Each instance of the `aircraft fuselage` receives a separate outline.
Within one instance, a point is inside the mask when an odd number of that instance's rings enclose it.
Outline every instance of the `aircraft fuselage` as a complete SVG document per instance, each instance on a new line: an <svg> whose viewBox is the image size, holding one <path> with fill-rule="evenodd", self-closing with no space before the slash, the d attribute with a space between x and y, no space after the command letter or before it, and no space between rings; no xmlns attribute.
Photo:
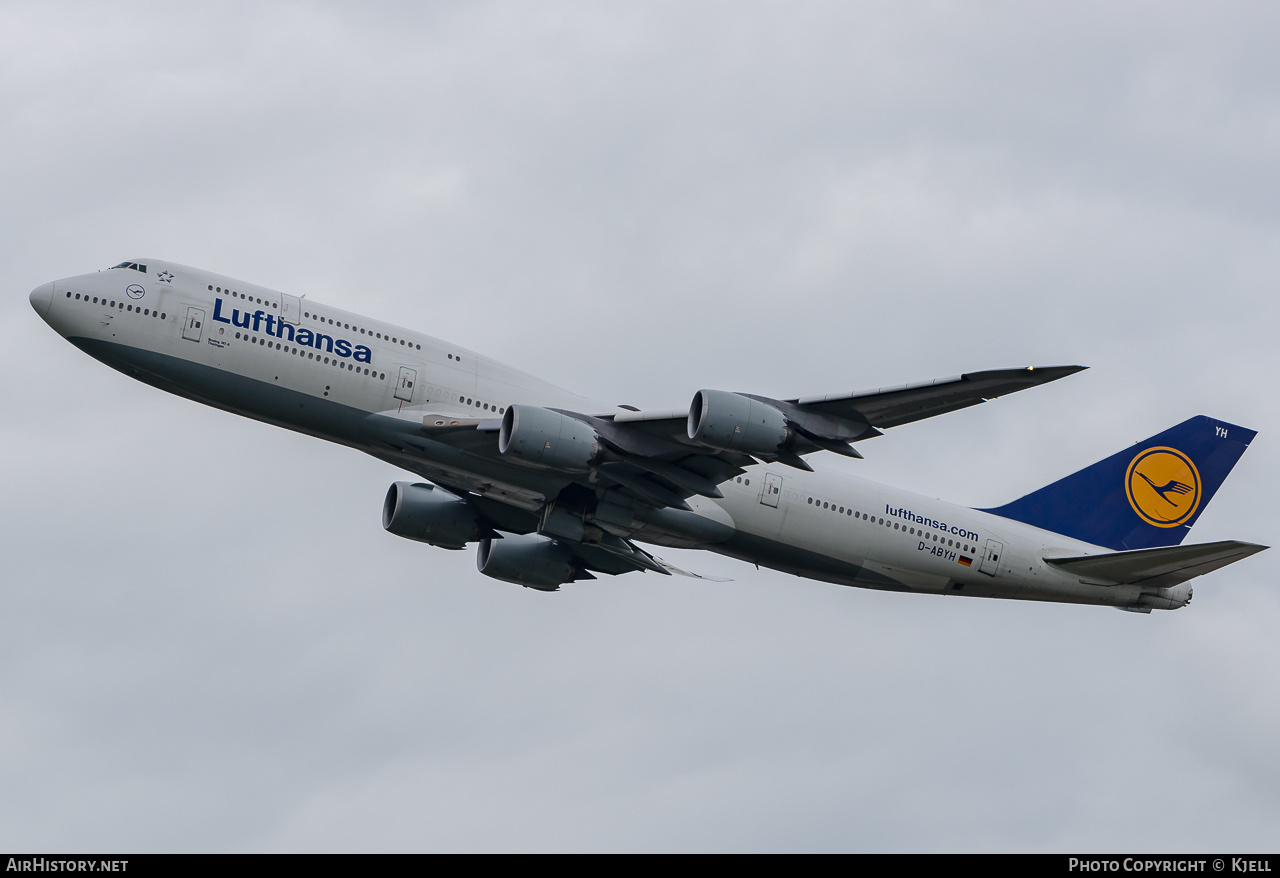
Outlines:
<svg viewBox="0 0 1280 878"><path fill-rule="evenodd" d="M584 398L481 355L412 330L199 270L153 260L55 281L31 293L37 311L56 331L87 353L131 377L205 404L361 450L471 497L514 533L536 529L540 511L569 481L563 473L511 463L495 453L495 433L477 429L468 443L444 442L422 428L426 417L495 423L513 403L608 416L624 408ZM1002 517L838 473L808 472L775 464L755 465L718 486L724 497L689 497L690 510L639 508L610 524L641 543L708 550L796 575L846 585L913 592L1096 604L1135 608L1176 608L1190 600L1188 585L1156 594L1137 585L1095 585L1045 562L1045 558L1096 554L1108 550Z"/></svg>

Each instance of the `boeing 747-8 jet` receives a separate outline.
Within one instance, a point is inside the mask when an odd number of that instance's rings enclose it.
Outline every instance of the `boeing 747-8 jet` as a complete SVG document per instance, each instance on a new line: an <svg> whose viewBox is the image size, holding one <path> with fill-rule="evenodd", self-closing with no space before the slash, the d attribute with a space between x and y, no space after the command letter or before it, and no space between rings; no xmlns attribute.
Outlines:
<svg viewBox="0 0 1280 878"><path fill-rule="evenodd" d="M363 451L425 480L395 482L387 493L381 520L391 534L453 550L475 542L480 573L547 592L601 573L683 573L638 544L705 549L791 574L846 585L898 591L1106 605L1140 612L1183 607L1191 598L1190 580L1266 547L1237 541L1182 545L1183 540L1256 432L1200 415L997 509L969 509L842 474L814 472L808 457L822 451L858 458L856 443L896 426L946 413L1078 372L1078 365L986 371L878 390L786 399L709 389L697 392L688 408L646 412L581 397L471 351L402 327L189 267L147 258L41 285L29 297L38 315L77 348L131 377L186 398Z"/></svg>

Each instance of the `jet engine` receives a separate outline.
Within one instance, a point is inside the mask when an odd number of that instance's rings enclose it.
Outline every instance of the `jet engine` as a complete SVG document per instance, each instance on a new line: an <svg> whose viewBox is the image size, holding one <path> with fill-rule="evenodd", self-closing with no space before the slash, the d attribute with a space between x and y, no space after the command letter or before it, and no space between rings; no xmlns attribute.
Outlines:
<svg viewBox="0 0 1280 878"><path fill-rule="evenodd" d="M449 549L462 549L469 542L478 540L484 534L490 532L472 506L464 500L432 485L420 483L396 482L390 488L385 498L382 519L384 528L395 535Z"/></svg>
<svg viewBox="0 0 1280 878"><path fill-rule="evenodd" d="M689 438L697 443L714 448L751 454L772 455L786 450L795 434L782 412L766 403L735 393L713 390L700 390L695 395L690 407L687 429Z"/></svg>
<svg viewBox="0 0 1280 878"><path fill-rule="evenodd" d="M509 534L502 539L484 538L478 543L477 566L482 575L544 591L557 591L560 585L575 580L577 572L571 552L558 542L536 534L519 535Z"/></svg>
<svg viewBox="0 0 1280 878"><path fill-rule="evenodd" d="M576 472L585 472L598 461L603 451L603 441L591 426L579 420L545 408L518 404L509 406L503 417L499 434L499 451L505 457L526 465Z"/></svg>

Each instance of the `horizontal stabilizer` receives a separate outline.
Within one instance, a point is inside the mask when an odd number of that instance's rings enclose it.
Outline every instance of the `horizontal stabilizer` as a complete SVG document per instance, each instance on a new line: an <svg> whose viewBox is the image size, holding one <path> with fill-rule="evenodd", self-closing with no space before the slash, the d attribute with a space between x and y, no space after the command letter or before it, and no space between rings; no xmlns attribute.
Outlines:
<svg viewBox="0 0 1280 878"><path fill-rule="evenodd" d="M1130 584L1166 588L1218 569L1269 547L1237 541L1222 541L1212 543L1122 551L1107 554L1045 559L1048 563L1091 582L1110 584Z"/></svg>

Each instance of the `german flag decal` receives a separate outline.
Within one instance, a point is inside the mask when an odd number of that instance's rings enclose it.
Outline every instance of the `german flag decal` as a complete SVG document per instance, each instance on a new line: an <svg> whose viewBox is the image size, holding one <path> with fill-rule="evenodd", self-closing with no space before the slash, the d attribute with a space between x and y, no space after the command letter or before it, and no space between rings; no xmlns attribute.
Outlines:
<svg viewBox="0 0 1280 878"><path fill-rule="evenodd" d="M964 566L969 567L973 564L973 559L962 555L960 555L958 559L958 563Z"/></svg>

